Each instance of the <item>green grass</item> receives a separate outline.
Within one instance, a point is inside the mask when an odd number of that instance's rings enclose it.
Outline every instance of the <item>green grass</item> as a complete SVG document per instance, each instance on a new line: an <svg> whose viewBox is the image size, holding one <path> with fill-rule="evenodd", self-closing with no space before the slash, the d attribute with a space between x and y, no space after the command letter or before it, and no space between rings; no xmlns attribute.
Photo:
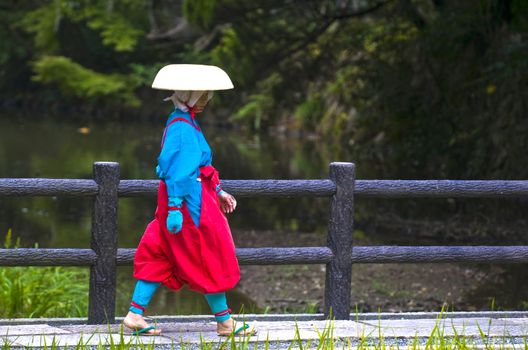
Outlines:
<svg viewBox="0 0 528 350"><path fill-rule="evenodd" d="M0 318L25 318L48 317L83 317L87 315L88 303L88 284L89 272L88 268L64 267L1 267L0 272ZM19 244L18 240L13 244L11 232L9 229L4 244L5 249L17 248Z"/></svg>
<svg viewBox="0 0 528 350"><path fill-rule="evenodd" d="M426 337L395 338L386 338L380 327L381 319L378 319L378 327L369 326L371 332L365 333L366 328L358 329L358 333L351 337L337 339L335 331L335 321L330 319L325 322L323 328L319 329L315 325L313 331L317 332L317 338L309 340L302 340L300 326L295 326L293 340L289 342L271 341L263 328L258 337L259 342L255 343L256 338L231 336L214 340L206 340L202 335L198 344L187 343L180 338L164 348L175 349L226 350L253 350L262 349L266 350L275 349L300 350L425 350L485 350L520 349L528 350L528 343L525 335L523 343L513 344L513 338L506 336L491 338L487 336L492 326L491 318L483 327L477 325L479 333L477 337L464 335L464 328L458 329L444 318L444 310L441 310L432 329ZM127 350L135 349L148 350L156 348L155 337L129 336L122 325L117 332L113 332L117 339L108 336L104 333L100 335L98 343L90 342L99 335L95 333L81 338L77 344L67 346L76 350L93 349ZM48 345L43 337L42 348L48 350L55 350L61 348L59 336L54 336ZM9 343L8 334L1 335L4 341L1 350L10 350L15 347ZM239 315L238 322L245 322L244 315ZM452 334L448 335L445 329L452 329ZM356 314L356 322L359 322L359 314ZM110 324L107 332L112 334ZM103 343L100 338L108 340ZM34 339L39 340L38 334ZM12 341L16 341L16 337Z"/></svg>
<svg viewBox="0 0 528 350"><path fill-rule="evenodd" d="M197 346L201 350L254 350L261 349L268 350L272 349L303 350L428 350L464 350L483 349L487 350L518 349L528 349L526 338L523 344L511 344L509 337L495 338L491 339L486 336L486 329L480 329L480 336L476 338L465 336L453 327L454 335L447 336L445 330L446 324L441 321L442 315L441 313L435 325L426 339L422 339L417 336L408 339L404 342L394 344L393 339L385 339L384 335L377 330L367 334L363 332L352 338L336 339L334 328L334 321L328 320L322 329L313 328L318 338L311 340L302 340L300 329L296 326L293 340L289 343L270 341L267 336L264 340L262 333L259 337L259 342L250 342L250 337L240 337L232 336L213 341L207 341L202 335ZM88 345L97 334L92 334L83 338L74 346L67 346L76 350L93 349L128 350L134 349L149 350L155 348L155 337L131 337L127 338L123 327L121 327L116 341L110 336L107 344L100 341L95 345ZM175 340L172 344L163 348L178 349L189 349L197 347L183 341ZM42 348L48 350L54 350L59 348L60 339L55 336L49 344L44 343ZM4 336L5 343L0 349L9 350L13 348Z"/></svg>

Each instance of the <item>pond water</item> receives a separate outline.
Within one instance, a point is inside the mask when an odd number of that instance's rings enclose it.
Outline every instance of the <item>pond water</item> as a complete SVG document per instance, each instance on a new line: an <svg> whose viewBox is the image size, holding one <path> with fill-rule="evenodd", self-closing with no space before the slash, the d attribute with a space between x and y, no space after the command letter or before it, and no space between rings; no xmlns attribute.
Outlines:
<svg viewBox="0 0 528 350"><path fill-rule="evenodd" d="M4 117L0 118L0 177L91 178L93 163L97 161L113 161L120 162L122 179L155 179L154 171L164 120L159 120L155 123L89 123L56 121L52 118L43 120ZM340 151L342 159L335 159L334 152L316 139L275 135L257 136L237 130L204 125L204 132L214 152L214 164L223 179L305 179L326 178L330 161L351 161L350 153ZM90 240L92 198L43 197L29 198L2 198L0 202L0 238L11 228L14 237L20 237L22 247L89 248ZM299 239L304 245L325 243L329 199L298 198L293 199L240 198L237 211L230 216L230 223L238 246L281 245L288 232L288 242L292 242L292 235L315 234L316 239ZM389 204L372 200L357 204L356 212L357 240L370 244L448 244L465 240L444 234L445 229L433 229L438 220L453 222L453 213L459 213L450 201L432 203L421 201L394 201ZM152 219L156 204L154 197L120 199L118 212L119 220L119 247L136 247L146 224ZM207 305L201 296L187 291L172 293L162 290L153 302L151 312L166 314L199 314L208 313ZM133 288L131 268L120 268L118 276L118 316L124 313ZM231 307L236 310L243 305L246 311L263 312L266 306L260 304L237 288L230 293ZM506 297L509 306L522 305L524 293ZM524 236L516 229L505 232L518 244L522 243ZM500 209L502 204L496 203L481 210L482 216ZM272 241L259 241L259 232L274 232ZM358 178L369 177L369 169L358 167ZM483 235L485 241L496 244L496 236ZM439 215L432 217L428 215L433 211Z"/></svg>

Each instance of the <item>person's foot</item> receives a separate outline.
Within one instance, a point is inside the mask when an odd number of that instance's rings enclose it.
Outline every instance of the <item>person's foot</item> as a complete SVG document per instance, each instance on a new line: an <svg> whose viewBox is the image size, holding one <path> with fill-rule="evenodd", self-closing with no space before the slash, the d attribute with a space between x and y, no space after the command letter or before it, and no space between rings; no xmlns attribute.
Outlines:
<svg viewBox="0 0 528 350"><path fill-rule="evenodd" d="M222 322L217 322L217 334L221 336L228 336L232 334L239 336L245 336L249 335L249 336L253 335L257 333L257 329L253 326L251 326L244 322L236 322L232 317L227 320Z"/></svg>
<svg viewBox="0 0 528 350"><path fill-rule="evenodd" d="M125 318L124 317L123 323L126 327L132 330L134 334L141 335L157 335L161 334L161 330L148 325L148 324L145 320L141 314L137 314L129 311Z"/></svg>

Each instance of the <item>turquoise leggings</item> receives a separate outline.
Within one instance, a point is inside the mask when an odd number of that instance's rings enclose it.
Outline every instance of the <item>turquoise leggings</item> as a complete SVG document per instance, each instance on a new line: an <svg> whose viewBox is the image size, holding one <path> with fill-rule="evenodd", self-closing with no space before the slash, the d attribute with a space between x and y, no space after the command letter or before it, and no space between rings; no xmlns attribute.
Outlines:
<svg viewBox="0 0 528 350"><path fill-rule="evenodd" d="M151 282L142 280L138 280L133 294L131 306L130 306L129 310L138 314L143 314L157 288L160 286L160 282ZM222 322L228 320L230 317L230 311L227 305L227 301L225 293L215 293L213 294L204 294L205 297L217 322Z"/></svg>

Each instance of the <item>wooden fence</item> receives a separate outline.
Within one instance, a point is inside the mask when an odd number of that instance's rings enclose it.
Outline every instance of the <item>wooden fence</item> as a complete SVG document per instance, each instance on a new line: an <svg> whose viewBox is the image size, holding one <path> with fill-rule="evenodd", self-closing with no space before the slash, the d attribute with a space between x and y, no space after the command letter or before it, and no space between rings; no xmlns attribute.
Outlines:
<svg viewBox="0 0 528 350"><path fill-rule="evenodd" d="M337 320L350 318L352 263L400 263L479 262L528 263L528 246L353 246L352 238L354 201L356 197L407 198L416 197L441 198L465 197L494 198L528 196L528 181L378 180L356 180L354 163L330 163L329 179L317 180L222 180L222 188L236 196L297 197L302 196L331 197L330 214L326 247L260 248L237 248L237 257L241 264L263 265L282 264L326 264L325 314L330 315L330 309ZM90 281L88 323L95 324L115 321L116 277L116 266L132 265L135 249L119 249L117 245L117 206L119 197L156 195L158 180L120 180L118 162L96 162L93 169L94 180L66 179L0 179L0 196L94 196L94 204L92 224L91 249L0 249L0 266L91 266Z"/></svg>

